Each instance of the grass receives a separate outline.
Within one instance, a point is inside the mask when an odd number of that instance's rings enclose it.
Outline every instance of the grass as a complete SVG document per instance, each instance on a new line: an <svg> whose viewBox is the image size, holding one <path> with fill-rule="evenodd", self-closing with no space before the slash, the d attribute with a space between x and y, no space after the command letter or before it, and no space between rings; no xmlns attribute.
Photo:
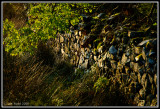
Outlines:
<svg viewBox="0 0 160 109"><path fill-rule="evenodd" d="M10 56L7 52L3 51L4 55L3 64L3 79L4 87L3 91L4 95L4 103L15 102L29 102L29 105L34 106L45 106L43 105L50 106L107 106L132 105L131 103L129 104L128 100L124 95L123 91L119 90L118 85L116 86L112 83L112 79L105 77L103 73L100 74L101 70L95 65L92 66L89 73L85 73L83 69L78 69L74 72L73 66L69 63L61 58L61 55L56 54L52 49L48 48L43 44L41 43L40 47L33 56L27 55L24 60L20 57L16 57Z"/></svg>

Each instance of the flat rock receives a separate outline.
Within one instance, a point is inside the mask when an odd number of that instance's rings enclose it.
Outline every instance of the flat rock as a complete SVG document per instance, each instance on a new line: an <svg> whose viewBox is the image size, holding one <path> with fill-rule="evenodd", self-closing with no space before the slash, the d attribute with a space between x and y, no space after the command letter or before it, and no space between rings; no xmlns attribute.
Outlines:
<svg viewBox="0 0 160 109"><path fill-rule="evenodd" d="M139 43L137 46L145 46L148 42L154 40L152 39L147 39L149 40L145 40Z"/></svg>
<svg viewBox="0 0 160 109"><path fill-rule="evenodd" d="M117 52L116 48L112 45L109 49L109 53L115 55Z"/></svg>
<svg viewBox="0 0 160 109"><path fill-rule="evenodd" d="M126 53L124 53L121 60L122 65L126 65L124 64L126 63L128 58L127 57L125 54Z"/></svg>

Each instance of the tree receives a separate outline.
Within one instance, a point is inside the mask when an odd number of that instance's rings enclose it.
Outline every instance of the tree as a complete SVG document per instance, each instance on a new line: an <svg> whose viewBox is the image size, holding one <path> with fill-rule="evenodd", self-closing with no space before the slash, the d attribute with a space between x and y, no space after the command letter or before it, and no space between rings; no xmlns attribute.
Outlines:
<svg viewBox="0 0 160 109"><path fill-rule="evenodd" d="M29 3L28 16L28 20L27 24L23 27L19 29L16 29L14 24L7 19L3 22L3 35L7 35L8 36L4 39L5 51L10 52L11 55L22 55L26 52L30 52L30 54L34 54L34 49L37 48L38 43L40 40L44 42L51 38L56 38L57 32L64 31L68 33L69 31L69 27L72 25L77 25L80 19L81 21L82 17L82 16L79 15L82 13L88 14L92 13L92 10L96 9L97 4L81 3L31 3L30 5Z"/></svg>

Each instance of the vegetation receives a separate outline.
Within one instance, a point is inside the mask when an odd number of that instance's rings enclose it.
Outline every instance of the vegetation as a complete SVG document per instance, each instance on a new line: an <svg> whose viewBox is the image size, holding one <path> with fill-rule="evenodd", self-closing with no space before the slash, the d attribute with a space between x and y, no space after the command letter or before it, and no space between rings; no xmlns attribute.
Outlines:
<svg viewBox="0 0 160 109"><path fill-rule="evenodd" d="M96 106L131 105L135 105L123 92L121 89L117 89L118 83L113 83L113 78L109 78L105 77L103 73L100 76L100 71L96 65L91 66L91 69L89 73L85 73L85 71L79 68L75 73L73 66L65 60L63 60L62 56L56 52L51 48L46 46L45 43L48 40L52 38L56 38L58 33L62 33L64 32L69 33L70 26L76 27L83 19L82 14L88 15L94 18L92 23L95 24L101 20L101 22L108 22L104 19L111 15L115 16L122 12L125 16L125 17L122 21L126 24L130 22L131 27L136 29L135 25L140 26L142 30L148 30L152 27L156 26L156 19L155 15L157 14L156 8L156 4L149 3L147 4L104 4L96 3L98 4L90 3L34 3L26 4L8 3L4 3L3 34L3 87L4 85L3 91L4 95L3 99L6 104L10 102L29 102L29 105L34 106ZM108 13L104 18L100 19L94 17L100 13ZM96 37L95 42L99 42L98 49L101 44L101 37ZM138 22L144 22L148 21L141 26ZM136 9L137 13L133 15L131 13ZM11 7L8 10L7 6ZM133 20L135 17L137 21ZM128 29L126 25L124 28ZM136 8L130 8L135 6ZM21 18L18 20L14 19ZM22 15L24 19L20 16ZM19 20L21 23L19 24ZM119 18L116 19L120 20Z"/></svg>

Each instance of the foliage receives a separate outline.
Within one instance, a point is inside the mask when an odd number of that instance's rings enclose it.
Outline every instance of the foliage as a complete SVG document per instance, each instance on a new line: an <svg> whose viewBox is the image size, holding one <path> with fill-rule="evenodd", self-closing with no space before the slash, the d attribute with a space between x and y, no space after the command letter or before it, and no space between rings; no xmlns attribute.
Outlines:
<svg viewBox="0 0 160 109"><path fill-rule="evenodd" d="M80 3L76 4L77 3L70 3L72 4L66 3L32 3L34 4L30 4L30 7L28 11L28 19L29 19L26 26L17 30L12 22L8 21L8 19L6 19L3 23L3 34L8 36L4 39L4 43L6 43L6 51L11 53L11 55L21 55L25 52L30 52L30 54L33 54L34 49L37 48L37 45L39 41L40 40L44 42L51 38L55 38L57 34L57 32L63 32L61 31L69 32L69 27L72 25L77 25L80 20L82 20L82 16L79 15L82 13L92 13L92 10L96 8L97 7L93 5L95 4Z"/></svg>
<svg viewBox="0 0 160 109"><path fill-rule="evenodd" d="M63 100L61 99L55 98L57 99L53 99L52 102L55 106L61 106L63 104Z"/></svg>
<svg viewBox="0 0 160 109"><path fill-rule="evenodd" d="M109 85L109 79L108 79L105 77L99 77L97 81L95 82L94 87L96 90L96 92L103 88L106 88L107 85Z"/></svg>

